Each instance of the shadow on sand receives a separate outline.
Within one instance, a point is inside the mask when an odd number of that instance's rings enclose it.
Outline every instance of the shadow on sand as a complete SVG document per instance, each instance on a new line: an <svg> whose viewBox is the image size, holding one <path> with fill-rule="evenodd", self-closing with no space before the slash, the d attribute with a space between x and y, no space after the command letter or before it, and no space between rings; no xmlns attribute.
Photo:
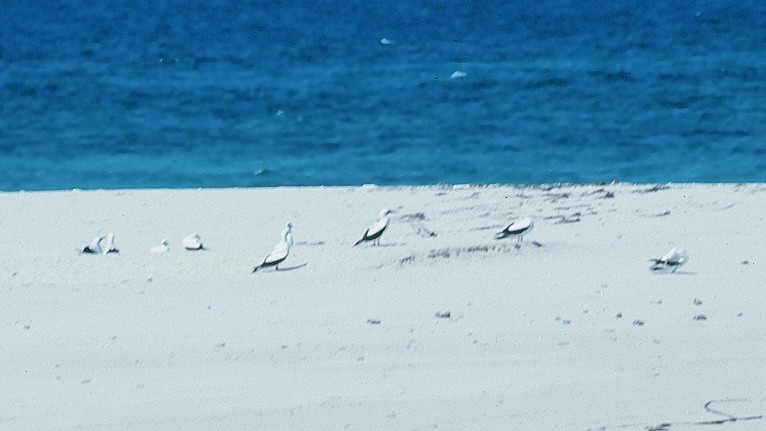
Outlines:
<svg viewBox="0 0 766 431"><path fill-rule="evenodd" d="M260 272L260 273L267 272L284 272L296 270L304 267L308 265L307 261L306 263L301 264L289 267L278 268L274 267L263 267L265 268L257 267L260 271L254 271L251 273ZM272 268L272 270L270 271L263 271L263 269L267 269L268 268Z"/></svg>
<svg viewBox="0 0 766 431"><path fill-rule="evenodd" d="M283 272L296 270L304 267L308 265L307 261L306 263L301 264L289 267L286 267L277 269L275 268L274 272Z"/></svg>

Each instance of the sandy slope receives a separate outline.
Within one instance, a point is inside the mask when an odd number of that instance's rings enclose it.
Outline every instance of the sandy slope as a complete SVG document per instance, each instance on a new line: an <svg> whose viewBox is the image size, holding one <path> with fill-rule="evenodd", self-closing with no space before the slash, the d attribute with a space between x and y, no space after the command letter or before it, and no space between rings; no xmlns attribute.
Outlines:
<svg viewBox="0 0 766 431"><path fill-rule="evenodd" d="M406 188L316 188L9 193L0 198L0 430L33 430L392 429L579 430L711 429L704 422L740 418L720 424L720 430L766 430L766 362L766 185L670 185L608 185L568 187ZM287 220L294 224L295 249L280 271L249 272L270 251ZM385 205L397 211L380 247L352 246ZM676 274L650 273L648 260L677 245L687 248L692 259ZM519 250L513 240L495 241L492 235L515 218L530 215L537 223ZM108 230L115 232L120 255L80 256L74 250ZM197 230L210 250L193 253L180 249L181 237ZM171 252L161 256L147 252L163 238L171 239ZM437 318L434 313L448 311L451 318Z"/></svg>

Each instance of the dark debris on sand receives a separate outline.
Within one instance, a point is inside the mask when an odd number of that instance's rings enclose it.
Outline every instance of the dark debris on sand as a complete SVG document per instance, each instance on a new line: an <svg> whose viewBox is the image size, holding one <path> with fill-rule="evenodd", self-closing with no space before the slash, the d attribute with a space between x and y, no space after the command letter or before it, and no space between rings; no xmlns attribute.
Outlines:
<svg viewBox="0 0 766 431"><path fill-rule="evenodd" d="M666 190L670 189L670 186L666 184L658 184L649 188L643 189L634 190L633 193L651 193L659 191Z"/></svg>

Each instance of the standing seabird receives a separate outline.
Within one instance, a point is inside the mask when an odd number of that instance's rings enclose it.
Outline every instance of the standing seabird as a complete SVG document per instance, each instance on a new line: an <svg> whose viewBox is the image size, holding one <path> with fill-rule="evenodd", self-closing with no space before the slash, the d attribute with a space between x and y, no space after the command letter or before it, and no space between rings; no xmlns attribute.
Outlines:
<svg viewBox="0 0 766 431"><path fill-rule="evenodd" d="M109 232L106 237L106 245L104 248L104 254L115 253L119 253L119 250L116 248L115 243L115 237L113 233Z"/></svg>
<svg viewBox="0 0 766 431"><path fill-rule="evenodd" d="M92 240L91 244L83 247L80 251L80 253L85 254L103 254L103 250L101 246L101 242L106 238L103 236L97 236Z"/></svg>
<svg viewBox="0 0 766 431"><path fill-rule="evenodd" d="M529 218L524 218L514 222L501 231L496 234L495 237L497 239L503 239L510 236L514 236L517 237L517 247L519 247L523 239L523 236L529 232L533 229L534 225L533 221Z"/></svg>
<svg viewBox="0 0 766 431"><path fill-rule="evenodd" d="M380 219L374 224L365 231L362 238L353 245L356 246L363 242L372 241L374 245L380 245L380 238L389 225L389 220L388 215L394 212L387 208L383 208L380 212Z"/></svg>
<svg viewBox="0 0 766 431"><path fill-rule="evenodd" d="M160 245L154 246L149 249L149 252L153 254L161 254L169 252L169 243L167 239L163 239Z"/></svg>
<svg viewBox="0 0 766 431"><path fill-rule="evenodd" d="M651 259L654 263L650 269L654 271L670 269L672 273L675 273L677 269L688 261L689 257L688 252L684 249L675 247L658 259Z"/></svg>
<svg viewBox="0 0 766 431"><path fill-rule="evenodd" d="M288 222L283 230L281 234L281 241L275 245L270 254L266 256L262 263L254 268L252 272L256 272L258 269L266 267L274 266L276 271L278 269L278 265L284 261L288 256L293 244L293 239L291 231L292 227L292 224Z"/></svg>
<svg viewBox="0 0 766 431"><path fill-rule="evenodd" d="M204 248L200 237L197 232L193 232L182 239L182 243L183 247L187 250L193 251L200 250L204 250Z"/></svg>

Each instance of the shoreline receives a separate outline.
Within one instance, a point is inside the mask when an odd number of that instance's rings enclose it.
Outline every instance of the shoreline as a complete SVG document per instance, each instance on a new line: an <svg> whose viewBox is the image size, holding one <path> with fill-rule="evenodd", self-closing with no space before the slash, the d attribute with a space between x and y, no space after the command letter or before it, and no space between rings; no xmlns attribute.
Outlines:
<svg viewBox="0 0 766 431"><path fill-rule="evenodd" d="M691 429L703 422L736 418L726 429L761 429L766 408L766 346L762 341L766 295L761 284L766 277L766 184L601 183L593 185L361 186L201 189L147 189L17 192L0 192L5 215L0 225L0 343L5 346L0 373L0 429L100 429L418 429L641 430L668 422L670 429ZM294 225L295 248L285 262L287 271L249 271L271 250L287 220ZM396 210L379 246L352 246L384 206ZM651 261L677 245L687 248L691 260L674 274L651 273ZM80 256L75 249L106 232L115 232L119 255ZM497 241L493 234L520 217L531 217L536 225L517 249L514 239ZM182 251L179 241L191 231L199 232L208 251ZM147 252L163 238L170 239L170 252L160 256Z"/></svg>
<svg viewBox="0 0 766 431"><path fill-rule="evenodd" d="M612 181L599 181L584 183L554 182L532 183L461 183L407 184L385 185L371 183L358 185L299 185L277 186L237 186L215 187L147 188L85 188L26 190L0 190L0 194L29 193L97 192L123 192L128 191L132 192L147 191L216 191L239 190L272 190L295 189L387 189L416 188L452 189L457 190L479 188L532 188L539 189L591 187L600 186L689 186L694 187L699 186L703 187L710 186L729 186L766 185L766 182L644 182L624 182L616 180Z"/></svg>

